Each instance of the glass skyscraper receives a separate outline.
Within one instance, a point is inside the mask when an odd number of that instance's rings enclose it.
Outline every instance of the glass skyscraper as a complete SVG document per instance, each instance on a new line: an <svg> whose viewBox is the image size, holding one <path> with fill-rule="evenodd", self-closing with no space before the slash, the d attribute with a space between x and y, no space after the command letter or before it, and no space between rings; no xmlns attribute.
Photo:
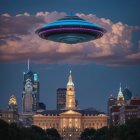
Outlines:
<svg viewBox="0 0 140 140"><path fill-rule="evenodd" d="M28 63L28 68L27 72L24 72L23 75L23 85L22 100L22 113L26 113L24 114L28 113L30 114L31 112L31 114L36 112L39 107L39 82L38 73L34 72L31 71L29 67L29 61Z"/></svg>

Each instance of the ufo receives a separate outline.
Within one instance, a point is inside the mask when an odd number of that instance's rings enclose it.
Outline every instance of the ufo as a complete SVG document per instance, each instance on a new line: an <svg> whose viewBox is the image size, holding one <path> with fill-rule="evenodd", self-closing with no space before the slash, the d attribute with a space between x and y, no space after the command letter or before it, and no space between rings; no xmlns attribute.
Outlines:
<svg viewBox="0 0 140 140"><path fill-rule="evenodd" d="M77 16L67 16L63 18L55 21L51 23L46 24L42 27L36 30L36 34L37 34L43 39L44 39L56 42L70 44L74 44L78 43L87 42L91 40L94 40L102 37L106 31L105 29L94 23L92 23L80 18Z"/></svg>

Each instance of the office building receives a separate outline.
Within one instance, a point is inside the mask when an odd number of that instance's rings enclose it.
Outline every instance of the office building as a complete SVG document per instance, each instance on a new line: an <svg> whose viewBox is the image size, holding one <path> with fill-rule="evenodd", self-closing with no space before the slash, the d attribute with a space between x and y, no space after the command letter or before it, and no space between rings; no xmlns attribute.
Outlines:
<svg viewBox="0 0 140 140"><path fill-rule="evenodd" d="M23 75L23 86L22 101L22 113L25 114L34 114L37 110L39 106L39 82L38 73L34 72L31 71L29 65L29 60L28 62L28 68L27 72L24 72Z"/></svg>
<svg viewBox="0 0 140 140"><path fill-rule="evenodd" d="M57 91L57 110L65 109L66 103L66 88L58 88Z"/></svg>

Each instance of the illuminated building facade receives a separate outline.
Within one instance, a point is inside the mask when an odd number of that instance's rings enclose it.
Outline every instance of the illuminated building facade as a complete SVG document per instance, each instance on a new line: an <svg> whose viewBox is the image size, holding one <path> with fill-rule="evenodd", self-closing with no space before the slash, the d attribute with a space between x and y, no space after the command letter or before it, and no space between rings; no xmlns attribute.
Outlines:
<svg viewBox="0 0 140 140"><path fill-rule="evenodd" d="M6 110L0 110L0 119L1 119L7 122L8 123L17 123L18 121L18 109L16 97L13 95L9 98L8 105L8 109Z"/></svg>
<svg viewBox="0 0 140 140"><path fill-rule="evenodd" d="M12 95L9 100L8 105L8 110L15 111L17 112L18 111L18 107L16 97L13 95Z"/></svg>
<svg viewBox="0 0 140 140"><path fill-rule="evenodd" d="M1 119L7 122L8 123L16 123L18 120L18 116L17 111L11 110L4 110L6 111L0 110L0 119Z"/></svg>
<svg viewBox="0 0 140 140"><path fill-rule="evenodd" d="M33 116L33 125L40 127L45 130L49 128L56 128L63 138L64 140L66 139L77 140L79 137L82 131L86 128L92 128L97 129L101 128L105 126L107 126L107 116L96 111L74 110L69 110L67 111L62 111L64 112L58 111L48 111L41 113L43 114L38 114Z"/></svg>
<svg viewBox="0 0 140 140"><path fill-rule="evenodd" d="M58 88L57 91L57 110L62 110L66 109L66 94L67 88ZM75 103L77 109L78 107L78 101L76 98Z"/></svg>
<svg viewBox="0 0 140 140"><path fill-rule="evenodd" d="M74 84L72 80L71 70L70 72L67 85L66 98L66 109L69 110L75 110L76 109L75 96L75 89Z"/></svg>
<svg viewBox="0 0 140 140"><path fill-rule="evenodd" d="M107 119L108 117L102 112L100 112L94 109L87 109L81 110L77 108L76 109L75 94L75 89L74 84L72 80L72 75L71 70L70 72L67 85L66 98L66 104L65 109L55 110L47 110L37 114L33 116L33 125L35 125L41 127L42 129L55 128L57 129L61 136L64 140L70 139L71 140L77 140L80 136L81 132L86 128L92 128L97 129L107 126Z"/></svg>

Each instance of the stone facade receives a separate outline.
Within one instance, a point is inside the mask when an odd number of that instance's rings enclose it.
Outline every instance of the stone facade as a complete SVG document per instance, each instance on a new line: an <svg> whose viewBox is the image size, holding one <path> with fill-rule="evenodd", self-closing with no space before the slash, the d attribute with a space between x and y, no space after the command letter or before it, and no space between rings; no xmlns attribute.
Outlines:
<svg viewBox="0 0 140 140"><path fill-rule="evenodd" d="M8 123L16 123L18 119L18 115L16 111L10 110L2 111L1 109L0 114L0 119L1 119L7 122Z"/></svg>
<svg viewBox="0 0 140 140"><path fill-rule="evenodd" d="M40 127L45 130L49 128L53 128L57 129L61 136L64 140L66 139L77 140L79 137L82 131L86 128L92 128L97 129L101 128L105 126L107 126L107 116L103 114L99 114L95 115L95 114L90 112L89 114L83 114L83 110L79 110L75 111L71 110L66 110L61 113L47 114L38 114L33 116L33 125Z"/></svg>

